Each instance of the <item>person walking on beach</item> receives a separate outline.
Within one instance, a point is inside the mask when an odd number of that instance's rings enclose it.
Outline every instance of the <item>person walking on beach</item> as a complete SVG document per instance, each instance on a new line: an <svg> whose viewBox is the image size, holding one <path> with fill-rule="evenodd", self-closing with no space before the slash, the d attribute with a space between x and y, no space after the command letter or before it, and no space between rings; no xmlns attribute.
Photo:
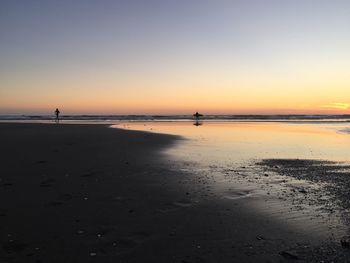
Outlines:
<svg viewBox="0 0 350 263"><path fill-rule="evenodd" d="M55 122L58 123L59 122L59 118L60 110L59 112L58 108L56 108L55 113L56 119L55 117Z"/></svg>

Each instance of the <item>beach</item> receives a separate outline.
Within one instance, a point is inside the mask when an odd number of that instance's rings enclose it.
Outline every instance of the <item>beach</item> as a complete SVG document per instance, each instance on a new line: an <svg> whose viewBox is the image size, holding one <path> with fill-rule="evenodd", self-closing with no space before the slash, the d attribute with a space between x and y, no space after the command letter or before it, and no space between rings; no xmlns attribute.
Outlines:
<svg viewBox="0 0 350 263"><path fill-rule="evenodd" d="M115 128L105 124L58 124L0 123L1 164L0 189L0 262L236 262L287 262L295 260L299 262L347 262L350 250L340 240L346 240L346 226L343 213L313 210L316 206L305 200L305 192L318 185L301 186L294 189L288 185L300 179L300 172L291 177L290 162L258 161L243 165L234 163L230 169L219 164L206 169L193 163L191 159L181 161L168 153L173 149L179 149L188 138L182 136L125 129L120 125ZM342 210L349 208L345 202ZM303 210L298 207L308 204Z"/></svg>

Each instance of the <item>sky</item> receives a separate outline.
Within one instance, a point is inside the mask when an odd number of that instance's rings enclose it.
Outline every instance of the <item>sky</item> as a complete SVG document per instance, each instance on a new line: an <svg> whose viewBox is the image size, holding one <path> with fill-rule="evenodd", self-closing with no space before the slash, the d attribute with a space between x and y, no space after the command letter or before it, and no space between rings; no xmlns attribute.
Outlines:
<svg viewBox="0 0 350 263"><path fill-rule="evenodd" d="M68 0L55 1L51 0L0 0L0 114L48 114L58 107L62 113L71 114L190 114L197 111L210 114L350 114L350 1L346 0L153 0Z"/></svg>

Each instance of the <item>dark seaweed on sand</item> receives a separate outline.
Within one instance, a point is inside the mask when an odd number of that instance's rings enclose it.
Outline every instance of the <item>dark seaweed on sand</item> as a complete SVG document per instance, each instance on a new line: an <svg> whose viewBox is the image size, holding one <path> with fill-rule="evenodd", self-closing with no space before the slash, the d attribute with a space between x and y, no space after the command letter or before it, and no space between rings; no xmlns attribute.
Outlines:
<svg viewBox="0 0 350 263"><path fill-rule="evenodd" d="M301 180L306 180L317 183L324 183L324 189L331 198L333 203L344 209L350 209L350 165L345 163L340 163L331 161L299 159L264 159L257 164L267 167L270 170L282 175L289 176Z"/></svg>

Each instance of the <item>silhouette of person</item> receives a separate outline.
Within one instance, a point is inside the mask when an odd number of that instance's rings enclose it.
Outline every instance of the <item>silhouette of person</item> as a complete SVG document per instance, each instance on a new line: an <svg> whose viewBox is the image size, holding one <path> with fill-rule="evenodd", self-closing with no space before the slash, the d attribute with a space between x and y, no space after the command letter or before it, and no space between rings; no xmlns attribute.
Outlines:
<svg viewBox="0 0 350 263"><path fill-rule="evenodd" d="M60 110L59 112L58 108L56 108L55 113L56 119L55 120L57 124L59 122L59 118Z"/></svg>
<svg viewBox="0 0 350 263"><path fill-rule="evenodd" d="M193 115L195 119L195 123L194 124L195 126L199 126L203 124L200 122L200 117L203 116L203 115L197 112L194 114Z"/></svg>
<svg viewBox="0 0 350 263"><path fill-rule="evenodd" d="M194 115L193 113L193 115L197 121L198 120L200 119L198 118L204 115L198 113L197 111Z"/></svg>

